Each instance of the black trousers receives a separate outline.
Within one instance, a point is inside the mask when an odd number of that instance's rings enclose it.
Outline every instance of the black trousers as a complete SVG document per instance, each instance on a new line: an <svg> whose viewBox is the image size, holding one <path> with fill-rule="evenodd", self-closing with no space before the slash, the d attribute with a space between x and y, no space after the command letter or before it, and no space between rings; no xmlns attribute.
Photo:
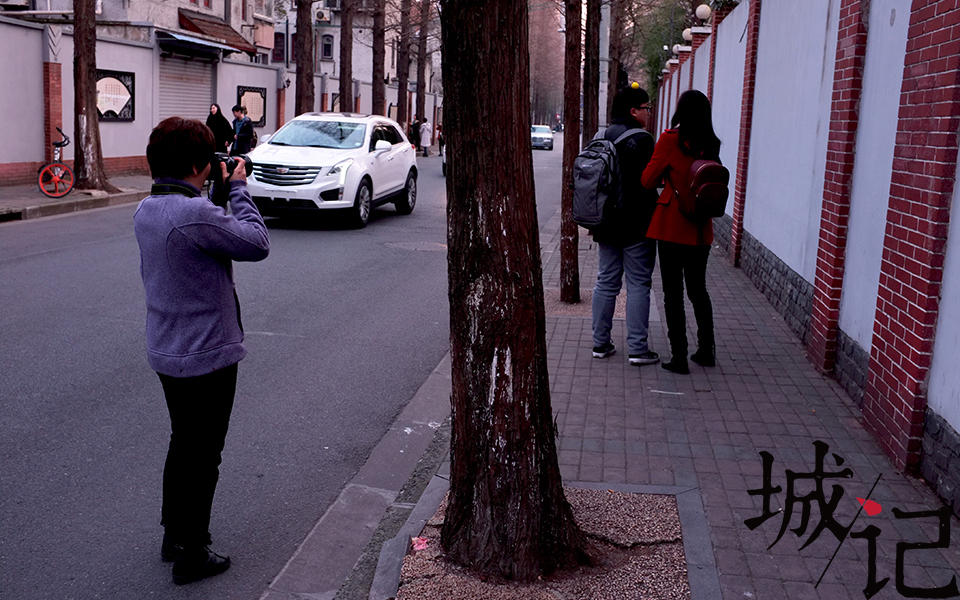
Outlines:
<svg viewBox="0 0 960 600"><path fill-rule="evenodd" d="M710 245L688 245L662 241L658 241L658 252L663 289L665 314L672 357L678 360L686 360L688 346L686 332L686 318L683 298L685 281L687 294L693 306L697 327L698 348L713 353L714 347L714 334L712 304L706 288L705 277Z"/></svg>
<svg viewBox="0 0 960 600"><path fill-rule="evenodd" d="M203 546L210 543L209 525L212 504L219 476L219 467L233 405L238 371L236 364L198 377L180 378L159 374L169 412L171 424L171 436L163 474L163 496L161 522L168 537L186 546Z"/></svg>

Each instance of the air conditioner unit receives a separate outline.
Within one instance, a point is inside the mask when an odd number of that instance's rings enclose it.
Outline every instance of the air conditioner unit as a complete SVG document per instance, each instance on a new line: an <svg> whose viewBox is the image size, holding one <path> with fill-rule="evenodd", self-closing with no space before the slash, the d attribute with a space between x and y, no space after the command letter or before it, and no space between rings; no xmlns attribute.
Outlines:
<svg viewBox="0 0 960 600"><path fill-rule="evenodd" d="M318 10L316 14L316 21L319 23L330 22L330 16L329 11Z"/></svg>

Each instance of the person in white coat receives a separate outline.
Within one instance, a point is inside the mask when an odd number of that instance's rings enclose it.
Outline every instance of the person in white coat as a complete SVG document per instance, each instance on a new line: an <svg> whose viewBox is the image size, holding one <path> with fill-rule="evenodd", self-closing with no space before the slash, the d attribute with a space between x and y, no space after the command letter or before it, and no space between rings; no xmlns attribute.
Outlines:
<svg viewBox="0 0 960 600"><path fill-rule="evenodd" d="M420 126L419 135L420 133L420 144L424 152L425 157L429 156L429 148L432 143L431 137L432 133L432 125L426 118Z"/></svg>

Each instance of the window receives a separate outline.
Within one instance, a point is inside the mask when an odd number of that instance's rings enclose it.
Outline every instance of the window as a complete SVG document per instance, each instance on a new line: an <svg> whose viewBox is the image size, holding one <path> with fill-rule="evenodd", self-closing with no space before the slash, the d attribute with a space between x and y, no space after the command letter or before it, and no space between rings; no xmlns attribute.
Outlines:
<svg viewBox="0 0 960 600"><path fill-rule="evenodd" d="M211 8L212 6L212 0L204 0L204 7L207 8Z"/></svg>
<svg viewBox="0 0 960 600"><path fill-rule="evenodd" d="M280 32L274 32L274 46L272 52L272 62L281 64L285 62L285 34Z"/></svg>
<svg viewBox="0 0 960 600"><path fill-rule="evenodd" d="M325 0L325 4L326 8L334 10L339 10L340 8L340 0Z"/></svg>
<svg viewBox="0 0 960 600"><path fill-rule="evenodd" d="M361 148L365 137L366 126L362 123L319 120L292 120L271 138L270 143L278 145L347 149Z"/></svg>
<svg viewBox="0 0 960 600"><path fill-rule="evenodd" d="M242 20L245 22L248 18L248 12L247 1L249 0L241 0L241 6Z"/></svg>
<svg viewBox="0 0 960 600"><path fill-rule="evenodd" d="M397 128L391 125L384 125L385 133L384 138L391 142L391 144L398 144L403 143L403 139L401 134Z"/></svg>
<svg viewBox="0 0 960 600"><path fill-rule="evenodd" d="M326 34L321 37L320 51L321 49L320 56L321 60L333 60L334 56L334 35Z"/></svg>

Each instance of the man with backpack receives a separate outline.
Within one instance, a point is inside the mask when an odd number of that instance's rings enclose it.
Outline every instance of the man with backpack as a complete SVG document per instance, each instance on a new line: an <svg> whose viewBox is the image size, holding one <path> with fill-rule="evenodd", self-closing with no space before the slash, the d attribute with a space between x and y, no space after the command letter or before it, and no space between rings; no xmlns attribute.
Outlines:
<svg viewBox="0 0 960 600"><path fill-rule="evenodd" d="M574 219L589 229L598 247L599 267L592 300L593 358L605 358L615 353L615 347L611 340L612 321L617 296L625 275L627 291L626 322L629 364L637 366L658 363L659 355L648 347L650 292L657 245L645 237L656 202L656 193L642 188L640 176L651 157L654 147L653 137L643 129L650 117L649 96L636 82L616 93L612 103L611 123L578 157L574 167ZM593 203L594 218L584 217L584 206Z"/></svg>

